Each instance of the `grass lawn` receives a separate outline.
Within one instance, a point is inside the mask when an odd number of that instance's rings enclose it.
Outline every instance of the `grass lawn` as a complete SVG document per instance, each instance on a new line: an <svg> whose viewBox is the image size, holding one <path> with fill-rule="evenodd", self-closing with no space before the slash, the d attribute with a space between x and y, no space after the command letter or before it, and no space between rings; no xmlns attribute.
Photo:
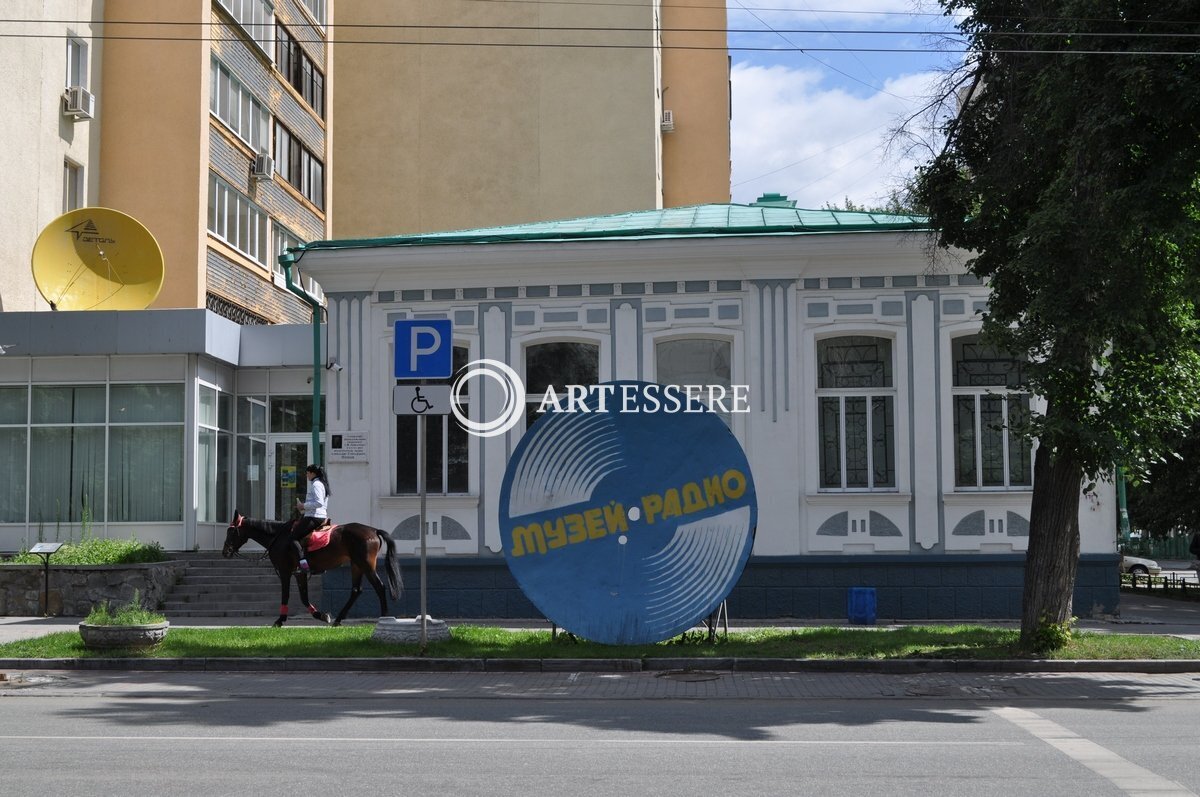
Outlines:
<svg viewBox="0 0 1200 797"><path fill-rule="evenodd" d="M847 629L830 627L733 631L711 645L703 632L692 631L661 644L613 647L575 639L563 633L553 640L549 631L518 631L476 626L453 626L450 640L428 644L427 658L643 658L692 657L700 660L719 657L824 659L1012 659L1018 630L960 624L956 626L915 626L892 629ZM78 632L60 632L43 637L0 644L0 658L76 658L141 656L159 658L251 657L319 658L400 657L419 655L418 646L371 641L373 624L338 627L301 627L171 628L164 642L155 649L143 652L85 650ZM1077 632L1066 647L1047 657L1057 659L1200 659L1200 642L1155 635L1125 635Z"/></svg>

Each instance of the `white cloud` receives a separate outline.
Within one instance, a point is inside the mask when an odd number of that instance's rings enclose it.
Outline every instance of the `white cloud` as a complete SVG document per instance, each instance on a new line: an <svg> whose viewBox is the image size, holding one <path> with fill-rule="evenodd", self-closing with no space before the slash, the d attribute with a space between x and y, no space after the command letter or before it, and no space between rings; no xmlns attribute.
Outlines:
<svg viewBox="0 0 1200 797"><path fill-rule="evenodd" d="M887 140L899 117L918 109L932 92L940 76L931 71L888 78L882 87L887 92L861 97L837 87L822 85L826 75L820 67L757 66L737 63L732 69L733 115L732 126L733 202L748 203L764 192L784 193L804 208L821 208L826 202L841 203L846 196L863 205L883 199L903 175L910 173L916 161L897 156L885 157ZM879 8L882 0L875 0L870 7Z"/></svg>

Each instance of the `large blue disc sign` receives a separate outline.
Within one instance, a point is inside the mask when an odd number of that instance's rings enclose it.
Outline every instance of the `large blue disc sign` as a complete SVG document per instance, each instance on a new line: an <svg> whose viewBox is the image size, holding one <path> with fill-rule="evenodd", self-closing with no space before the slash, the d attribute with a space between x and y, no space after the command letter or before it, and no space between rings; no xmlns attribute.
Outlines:
<svg viewBox="0 0 1200 797"><path fill-rule="evenodd" d="M664 400L663 386L625 381L594 387L580 410L547 413L522 437L506 469L500 501L500 522L506 560L525 594L546 617L563 628L589 640L611 644L651 643L668 639L698 624L722 603L739 578L751 551L758 516L754 485L744 451L720 417L698 406Z"/></svg>

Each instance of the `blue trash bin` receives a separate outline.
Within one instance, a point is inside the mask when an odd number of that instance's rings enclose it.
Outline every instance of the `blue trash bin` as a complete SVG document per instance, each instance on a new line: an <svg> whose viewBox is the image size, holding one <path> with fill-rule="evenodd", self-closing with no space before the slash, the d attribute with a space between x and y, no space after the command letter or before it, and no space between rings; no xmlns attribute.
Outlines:
<svg viewBox="0 0 1200 797"><path fill-rule="evenodd" d="M862 587L848 588L847 603L848 622L852 624L872 625L876 624L876 588Z"/></svg>

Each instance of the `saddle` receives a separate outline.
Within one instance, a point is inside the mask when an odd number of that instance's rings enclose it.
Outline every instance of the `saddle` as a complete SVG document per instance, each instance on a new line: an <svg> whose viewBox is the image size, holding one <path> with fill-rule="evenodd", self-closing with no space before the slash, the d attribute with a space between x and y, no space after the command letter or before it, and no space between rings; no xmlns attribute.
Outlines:
<svg viewBox="0 0 1200 797"><path fill-rule="evenodd" d="M304 540L305 548L307 552L312 552L320 549L328 545L333 532L338 526L334 524L327 523L326 525L310 533Z"/></svg>

